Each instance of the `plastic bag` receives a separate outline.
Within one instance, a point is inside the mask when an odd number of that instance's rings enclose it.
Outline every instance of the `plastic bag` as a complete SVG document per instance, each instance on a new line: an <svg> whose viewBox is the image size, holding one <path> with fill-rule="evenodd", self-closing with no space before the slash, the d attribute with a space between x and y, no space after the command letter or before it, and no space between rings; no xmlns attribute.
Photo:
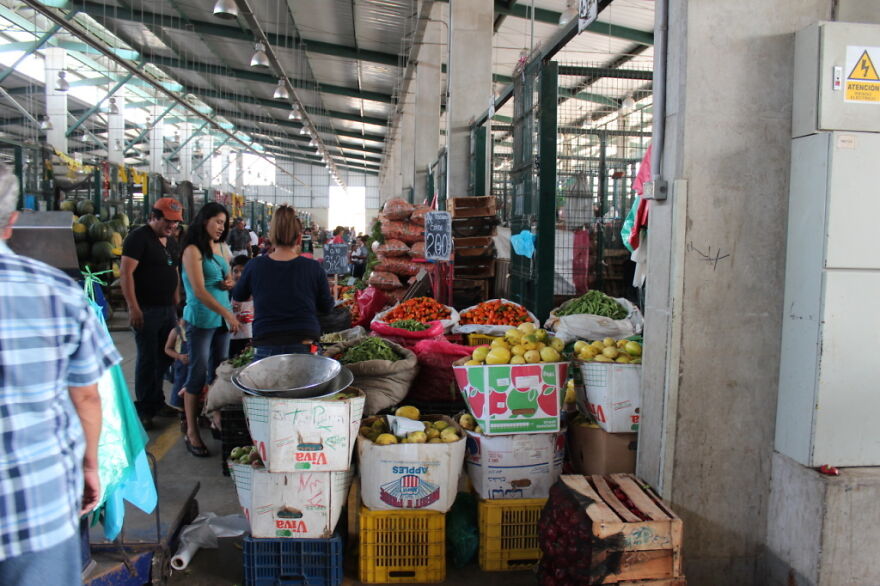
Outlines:
<svg viewBox="0 0 880 586"><path fill-rule="evenodd" d="M517 326L515 325L502 325L474 324L462 325L458 324L452 329L452 333L468 334L477 333L489 336L503 336L506 331ZM532 312L527 312L532 322L536 327L540 327L540 322ZM460 314L464 313L473 309L479 304L461 310ZM498 299L505 303L515 304L515 302L505 299ZM488 301L495 301L495 299L487 300Z"/></svg>
<svg viewBox="0 0 880 586"><path fill-rule="evenodd" d="M357 294L356 301L360 314L360 318L355 325L357 326L368 327L376 313L388 304L388 297L380 290L373 287L368 287Z"/></svg>
<svg viewBox="0 0 880 586"><path fill-rule="evenodd" d="M510 241L514 251L516 254L530 258L534 256L535 249L534 242L535 244L536 235L527 230L523 230L518 234L511 236Z"/></svg>
<svg viewBox="0 0 880 586"><path fill-rule="evenodd" d="M634 198L633 203L622 225L620 233L624 246L631 252L633 252L633 248L630 242L630 239L635 221L640 199L637 194Z"/></svg>
<svg viewBox="0 0 880 586"><path fill-rule="evenodd" d="M410 217L410 221L421 226L424 226L426 217L426 214L433 210L428 206L421 206L416 206Z"/></svg>
<svg viewBox="0 0 880 586"><path fill-rule="evenodd" d="M345 306L340 304L335 307L327 313L318 315L318 319L320 324L322 334L336 332L351 328L351 314Z"/></svg>
<svg viewBox="0 0 880 586"><path fill-rule="evenodd" d="M413 223L402 221L386 221L381 223L381 233L387 239L395 239L400 240L407 244L413 244L416 242L424 240L424 227Z"/></svg>
<svg viewBox="0 0 880 586"><path fill-rule="evenodd" d="M412 258L424 259L425 255L425 246L423 241L419 241L414 243L410 248L409 252L409 256Z"/></svg>
<svg viewBox="0 0 880 586"><path fill-rule="evenodd" d="M628 314L626 318L617 320L602 316L587 314L578 314L563 316L556 316L557 310L563 308L574 300L570 300L564 303L558 308L551 311L550 316L545 323L545 328L554 332L556 336L567 343L577 340L599 340L609 337L616 339L626 338L642 332L644 321L642 314L637 307L625 298L615 298L615 300L625 308Z"/></svg>
<svg viewBox="0 0 880 586"><path fill-rule="evenodd" d="M470 356L472 351L470 347L451 343L442 339L428 339L417 342L413 348L419 363L420 371L407 398L415 400L428 401L454 401L459 399L459 395L452 366L454 362L461 358Z"/></svg>
<svg viewBox="0 0 880 586"><path fill-rule="evenodd" d="M374 268L368 280L369 285L381 289L395 289L401 287L401 283L398 277L392 273L380 270L375 270Z"/></svg>
<svg viewBox="0 0 880 586"><path fill-rule="evenodd" d="M388 258L386 257L408 256L410 251L410 247L400 240L392 239L388 239L384 244L380 245L376 251L378 256Z"/></svg>
<svg viewBox="0 0 880 586"><path fill-rule="evenodd" d="M471 493L459 492L451 509L446 515L446 538L452 564L458 568L464 567L474 559L479 548L479 538L476 500Z"/></svg>
<svg viewBox="0 0 880 586"><path fill-rule="evenodd" d="M392 220L404 220L410 217L414 209L413 205L400 198L392 198L386 202L383 208L383 213L386 218Z"/></svg>

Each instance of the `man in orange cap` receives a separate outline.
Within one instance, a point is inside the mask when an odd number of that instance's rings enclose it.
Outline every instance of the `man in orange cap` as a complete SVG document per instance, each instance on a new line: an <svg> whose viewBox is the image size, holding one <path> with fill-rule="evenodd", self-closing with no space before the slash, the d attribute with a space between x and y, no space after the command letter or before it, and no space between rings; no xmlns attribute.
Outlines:
<svg viewBox="0 0 880 586"><path fill-rule="evenodd" d="M145 429L152 429L152 419L165 405L163 386L164 375L171 363L163 349L169 333L177 321L175 308L178 303L178 284L179 246L172 234L183 219L181 202L165 196L154 203L148 223L130 233L124 242L120 269L122 291L128 307L129 319L134 332L137 351L135 374L135 405Z"/></svg>

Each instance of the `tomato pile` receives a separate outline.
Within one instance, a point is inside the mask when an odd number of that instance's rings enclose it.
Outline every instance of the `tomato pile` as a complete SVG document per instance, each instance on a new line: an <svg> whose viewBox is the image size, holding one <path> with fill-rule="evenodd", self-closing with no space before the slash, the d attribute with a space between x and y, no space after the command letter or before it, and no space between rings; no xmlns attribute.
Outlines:
<svg viewBox="0 0 880 586"><path fill-rule="evenodd" d="M351 315L351 322L352 326L356 325L360 319L360 310L355 298L351 297L352 298L346 298L341 304L348 309Z"/></svg>
<svg viewBox="0 0 880 586"><path fill-rule="evenodd" d="M498 300L493 300L481 303L473 308L461 314L460 319L460 325L476 324L489 325L509 325L516 326L522 323L532 321L526 309L519 305Z"/></svg>
<svg viewBox="0 0 880 586"><path fill-rule="evenodd" d="M383 322L390 323L401 320L415 320L424 323L432 321L447 319L450 317L451 313L447 307L428 297L417 297L401 303L386 314L383 318Z"/></svg>

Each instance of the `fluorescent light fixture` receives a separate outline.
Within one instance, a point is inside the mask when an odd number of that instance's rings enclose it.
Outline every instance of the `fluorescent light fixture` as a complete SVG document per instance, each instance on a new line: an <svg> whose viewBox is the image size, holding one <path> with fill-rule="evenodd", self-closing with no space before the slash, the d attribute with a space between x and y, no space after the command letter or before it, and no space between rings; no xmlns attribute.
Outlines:
<svg viewBox="0 0 880 586"><path fill-rule="evenodd" d="M65 92L69 90L70 86L69 82L65 78L67 74L63 71L58 71L58 79L56 83L56 90L61 92Z"/></svg>
<svg viewBox="0 0 880 586"><path fill-rule="evenodd" d="M274 92L273 98L280 100L286 100L290 99L290 95L288 90L284 79L279 79L278 84Z"/></svg>
<svg viewBox="0 0 880 586"><path fill-rule="evenodd" d="M250 67L259 67L268 68L270 64L268 57L265 51L265 46L260 42L255 42L255 51L250 62Z"/></svg>
<svg viewBox="0 0 880 586"><path fill-rule="evenodd" d="M238 8L234 0L217 0L214 6L213 11L214 16L226 19L233 19L239 16Z"/></svg>

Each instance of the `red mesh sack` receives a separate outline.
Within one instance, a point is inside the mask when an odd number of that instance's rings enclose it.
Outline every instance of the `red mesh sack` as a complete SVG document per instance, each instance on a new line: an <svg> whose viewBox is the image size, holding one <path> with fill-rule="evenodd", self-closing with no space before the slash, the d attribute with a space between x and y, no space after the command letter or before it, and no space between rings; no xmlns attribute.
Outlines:
<svg viewBox="0 0 880 586"><path fill-rule="evenodd" d="M428 212L432 211L431 207L425 206L416 206L412 213L410 217L410 221L414 223L419 225L424 226L425 222L425 217Z"/></svg>
<svg viewBox="0 0 880 586"><path fill-rule="evenodd" d="M379 289L388 290L399 288L401 287L401 283L398 277L392 273L379 270L373 270L368 280L368 284Z"/></svg>
<svg viewBox="0 0 880 586"><path fill-rule="evenodd" d="M424 259L425 255L425 245L423 241L420 241L415 243L410 247L409 252L409 256L412 258L417 258Z"/></svg>
<svg viewBox="0 0 880 586"><path fill-rule="evenodd" d="M386 218L392 220L404 220L410 217L413 211L413 205L400 198L392 198L386 202L383 208L383 213Z"/></svg>
<svg viewBox="0 0 880 586"><path fill-rule="evenodd" d="M384 258L380 264L382 271L387 271L399 276L409 277L417 274L420 269L419 263L407 259L391 257L393 258Z"/></svg>
<svg viewBox="0 0 880 586"><path fill-rule="evenodd" d="M394 239L388 239L384 244L380 245L376 251L377 255L386 257L409 256L410 247L402 241Z"/></svg>
<svg viewBox="0 0 880 586"><path fill-rule="evenodd" d="M420 371L412 385L407 399L427 401L457 401L460 397L452 366L453 362L471 354L472 348L465 346L451 343L442 338L436 339L430 339L419 341L412 349L416 355L420 365Z"/></svg>
<svg viewBox="0 0 880 586"><path fill-rule="evenodd" d="M381 223L381 232L385 239L393 239L400 240L407 244L412 244L419 241L424 240L424 227L416 224L400 221L386 221Z"/></svg>
<svg viewBox="0 0 880 586"><path fill-rule="evenodd" d="M403 298L406 294L408 288L401 286L401 287L387 291L387 294L391 303L399 303Z"/></svg>
<svg viewBox="0 0 880 586"><path fill-rule="evenodd" d="M383 309L388 304L389 300L385 293L374 287L368 287L356 295L356 303L358 310L358 321L352 325L358 325L367 328L375 315ZM355 312L352 312L353 317Z"/></svg>

